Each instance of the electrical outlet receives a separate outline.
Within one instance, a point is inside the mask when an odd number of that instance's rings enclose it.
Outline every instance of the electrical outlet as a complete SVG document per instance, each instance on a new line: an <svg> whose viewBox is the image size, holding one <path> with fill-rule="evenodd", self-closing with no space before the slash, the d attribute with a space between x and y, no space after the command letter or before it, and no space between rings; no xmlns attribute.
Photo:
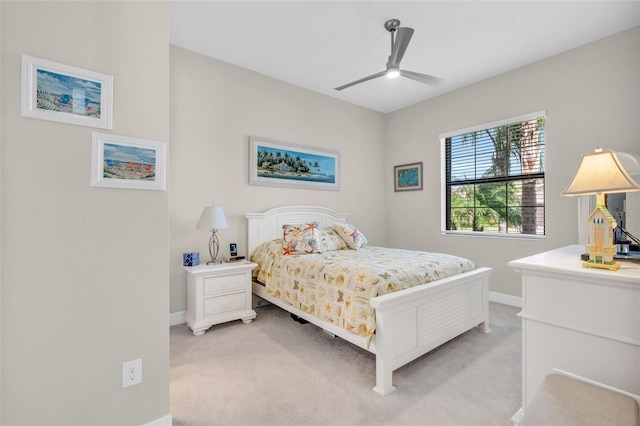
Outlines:
<svg viewBox="0 0 640 426"><path fill-rule="evenodd" d="M129 387L137 384L142 383L142 360L140 359L126 362L122 363L122 378L123 388Z"/></svg>

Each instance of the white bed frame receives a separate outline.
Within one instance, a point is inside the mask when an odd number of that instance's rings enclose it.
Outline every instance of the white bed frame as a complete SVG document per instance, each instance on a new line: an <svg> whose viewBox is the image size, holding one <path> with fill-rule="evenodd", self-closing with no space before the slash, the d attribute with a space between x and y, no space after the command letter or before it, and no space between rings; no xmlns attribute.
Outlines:
<svg viewBox="0 0 640 426"><path fill-rule="evenodd" d="M370 299L370 305L375 309L376 321L376 331L370 343L364 338L295 308L267 294L264 285L253 282L253 294L315 325L376 355L376 384L373 390L380 394L385 395L395 390L391 380L393 371L476 326L484 333L489 333L488 288L491 269L484 267L466 273ZM247 213L248 225L248 253L252 252L260 243L282 237L282 224L298 224L313 221L319 222L320 226L331 226L337 222L347 222L348 214L321 207L292 206L271 209L263 213Z"/></svg>

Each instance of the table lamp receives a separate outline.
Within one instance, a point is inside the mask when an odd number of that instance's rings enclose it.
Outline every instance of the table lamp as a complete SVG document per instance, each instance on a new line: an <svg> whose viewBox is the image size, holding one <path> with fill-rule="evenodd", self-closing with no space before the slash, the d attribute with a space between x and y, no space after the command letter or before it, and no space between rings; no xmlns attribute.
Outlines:
<svg viewBox="0 0 640 426"><path fill-rule="evenodd" d="M206 263L208 264L218 264L223 263L217 259L219 248L219 241L216 233L218 229L226 229L228 226L224 213L223 208L213 205L211 206L206 206L203 210L200 218L196 227L198 229L206 229L211 231L211 236L209 242L209 252L212 260Z"/></svg>
<svg viewBox="0 0 640 426"><path fill-rule="evenodd" d="M562 194L568 196L596 195L596 208L587 219L589 226L589 242L585 247L590 258L583 263L582 267L592 267L613 270L618 270L621 266L613 260L617 250L612 231L618 226L614 218L607 209L605 197L606 193L615 193L640 191L640 186L628 174L613 151L604 151L599 148L594 153L584 154L578 169L572 181Z"/></svg>

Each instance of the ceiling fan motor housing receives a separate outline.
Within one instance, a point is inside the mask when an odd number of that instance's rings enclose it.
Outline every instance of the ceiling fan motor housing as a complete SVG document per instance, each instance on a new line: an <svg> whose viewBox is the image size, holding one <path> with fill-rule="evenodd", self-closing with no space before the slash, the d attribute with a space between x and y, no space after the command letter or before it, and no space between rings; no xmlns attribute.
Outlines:
<svg viewBox="0 0 640 426"><path fill-rule="evenodd" d="M386 30L390 32L392 32L398 29L401 23L400 20L396 19L391 19L387 21L386 21L384 25Z"/></svg>

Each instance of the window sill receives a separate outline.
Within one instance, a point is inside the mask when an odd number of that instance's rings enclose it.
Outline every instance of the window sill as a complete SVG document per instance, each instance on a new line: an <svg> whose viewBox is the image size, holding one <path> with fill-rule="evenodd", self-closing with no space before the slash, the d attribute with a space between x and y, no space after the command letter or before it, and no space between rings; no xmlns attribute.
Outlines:
<svg viewBox="0 0 640 426"><path fill-rule="evenodd" d="M539 241L543 242L546 241L546 236L542 235L511 234L499 233L471 232L459 231L441 231L441 234L446 236L461 237L484 238L496 239L519 240Z"/></svg>

